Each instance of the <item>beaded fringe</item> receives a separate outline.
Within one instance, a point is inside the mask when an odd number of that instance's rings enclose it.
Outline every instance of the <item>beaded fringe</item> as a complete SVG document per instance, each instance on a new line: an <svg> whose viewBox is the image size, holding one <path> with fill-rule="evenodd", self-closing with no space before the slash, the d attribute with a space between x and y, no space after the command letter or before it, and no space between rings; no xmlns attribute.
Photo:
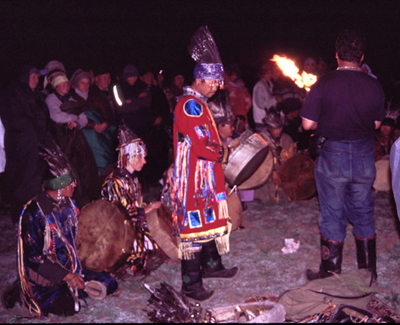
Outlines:
<svg viewBox="0 0 400 325"><path fill-rule="evenodd" d="M229 240L232 227L232 223L228 219L227 225L228 229L228 233L226 235L219 237L215 238L216 246L219 254L222 255L227 253L230 251Z"/></svg>
<svg viewBox="0 0 400 325"><path fill-rule="evenodd" d="M201 251L201 246L194 245L194 242L181 242L177 236L178 250L178 257L181 261L182 259L187 260L194 259L194 253ZM218 252L221 255L228 253L230 251L229 240L232 227L232 224L230 220L228 220L227 224L228 230L228 234L218 237L214 238Z"/></svg>
<svg viewBox="0 0 400 325"><path fill-rule="evenodd" d="M228 219L229 217L229 213L228 209L227 200L223 200L219 202L218 203L218 219Z"/></svg>

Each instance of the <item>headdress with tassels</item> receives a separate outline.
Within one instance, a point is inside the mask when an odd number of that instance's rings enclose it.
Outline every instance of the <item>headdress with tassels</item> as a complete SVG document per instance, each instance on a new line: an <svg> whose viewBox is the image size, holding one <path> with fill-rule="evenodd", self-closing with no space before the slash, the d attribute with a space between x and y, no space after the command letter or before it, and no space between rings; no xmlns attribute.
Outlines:
<svg viewBox="0 0 400 325"><path fill-rule="evenodd" d="M40 146L39 154L47 164L47 168L43 177L43 183L44 187L48 190L59 190L67 186L72 183L75 179L74 173L69 161L67 157L57 144L52 138L46 137Z"/></svg>
<svg viewBox="0 0 400 325"><path fill-rule="evenodd" d="M221 88L223 88L224 82L224 72L222 63L217 46L207 26L201 26L192 37L188 49L189 53L193 59L197 62L194 71L194 78L208 80L216 80Z"/></svg>
<svg viewBox="0 0 400 325"><path fill-rule="evenodd" d="M123 168L129 160L133 160L139 156L144 158L147 154L146 146L142 140L123 122L119 125L118 135L119 145L116 150L119 150L118 163L118 168Z"/></svg>

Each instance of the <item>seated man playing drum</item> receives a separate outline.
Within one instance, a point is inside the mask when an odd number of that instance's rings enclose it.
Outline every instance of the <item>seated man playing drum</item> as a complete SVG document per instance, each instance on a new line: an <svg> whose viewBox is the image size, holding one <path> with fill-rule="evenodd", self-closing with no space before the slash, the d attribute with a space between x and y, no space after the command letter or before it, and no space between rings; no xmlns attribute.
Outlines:
<svg viewBox="0 0 400 325"><path fill-rule="evenodd" d="M157 201L146 205L143 201L141 187L136 174L141 170L146 162L145 158L147 154L146 147L143 141L130 129L123 123L119 127L118 133L119 145L117 150L119 150L118 163L118 167L112 171L106 178L102 188L101 195L104 200L118 202L126 209L134 224L136 234L133 244L133 249L132 254L129 260L132 265L132 270L134 275L141 274L148 274L150 271L149 259L153 256L159 248L149 233L146 220L146 214L153 210L161 207L161 202Z"/></svg>
<svg viewBox="0 0 400 325"><path fill-rule="evenodd" d="M25 205L20 217L18 229L18 285L23 305L38 319L42 319L50 313L61 316L70 316L80 311L80 299L84 300L87 295L97 300L116 291L119 283L107 272L96 272L82 268L76 245L76 238L78 230L78 215L79 211L72 196L77 183L68 159L53 140L47 139L46 144L41 146L40 153L47 165L44 171L42 192ZM10 301L7 308L12 308L15 303Z"/></svg>
<svg viewBox="0 0 400 325"><path fill-rule="evenodd" d="M282 111L278 112L272 108L266 115L263 121L268 128L259 132L259 133L268 143L273 154L273 169L271 175L265 185L255 190L255 198L263 200L267 200L274 199L278 201L280 197L285 197L285 195L280 187L281 185L280 169L285 162L296 154L296 143L294 143L290 136L282 132L285 121L285 116Z"/></svg>

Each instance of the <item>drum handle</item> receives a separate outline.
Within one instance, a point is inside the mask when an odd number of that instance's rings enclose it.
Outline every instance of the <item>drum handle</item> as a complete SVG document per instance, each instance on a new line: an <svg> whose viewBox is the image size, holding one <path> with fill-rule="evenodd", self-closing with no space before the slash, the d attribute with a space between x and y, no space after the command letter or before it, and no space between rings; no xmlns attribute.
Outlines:
<svg viewBox="0 0 400 325"><path fill-rule="evenodd" d="M228 194L229 197L234 191L236 194L237 190L237 186L236 183Z"/></svg>

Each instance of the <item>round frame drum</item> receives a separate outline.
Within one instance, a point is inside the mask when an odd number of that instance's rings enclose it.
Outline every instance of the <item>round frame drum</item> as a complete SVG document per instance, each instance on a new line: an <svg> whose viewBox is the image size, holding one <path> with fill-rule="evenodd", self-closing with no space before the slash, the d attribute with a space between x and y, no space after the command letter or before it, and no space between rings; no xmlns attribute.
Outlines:
<svg viewBox="0 0 400 325"><path fill-rule="evenodd" d="M255 171L251 176L238 186L238 189L244 190L248 190L257 188L265 184L272 173L273 169L273 154L271 150L269 150L269 151L263 162L261 164Z"/></svg>
<svg viewBox="0 0 400 325"><path fill-rule="evenodd" d="M178 255L178 251L177 238L173 235L172 216L172 212L168 209L166 205L162 204L160 208L153 210L146 214L146 219L149 230L152 237L162 250L170 259L175 260L179 260Z"/></svg>
<svg viewBox="0 0 400 325"><path fill-rule="evenodd" d="M113 272L125 263L132 250L132 245L135 235L135 231L132 223L125 209L118 204L103 200L98 200L85 205L82 209L78 217L78 231L76 241L78 256L84 269L100 272L102 271L109 272Z"/></svg>
<svg viewBox="0 0 400 325"><path fill-rule="evenodd" d="M314 160L307 155L299 154L287 160L282 166L279 172L279 175L281 179L281 187L288 199L293 201L298 200L310 199L316 192L316 187L314 173Z"/></svg>
<svg viewBox="0 0 400 325"><path fill-rule="evenodd" d="M232 147L236 147L230 155L228 163L223 165L225 178L230 187L238 186L250 177L259 167L263 162L267 156L269 151L269 145L259 134L255 133L251 134L251 131L245 131L240 137L232 141L230 145ZM237 142L240 143L236 146Z"/></svg>

